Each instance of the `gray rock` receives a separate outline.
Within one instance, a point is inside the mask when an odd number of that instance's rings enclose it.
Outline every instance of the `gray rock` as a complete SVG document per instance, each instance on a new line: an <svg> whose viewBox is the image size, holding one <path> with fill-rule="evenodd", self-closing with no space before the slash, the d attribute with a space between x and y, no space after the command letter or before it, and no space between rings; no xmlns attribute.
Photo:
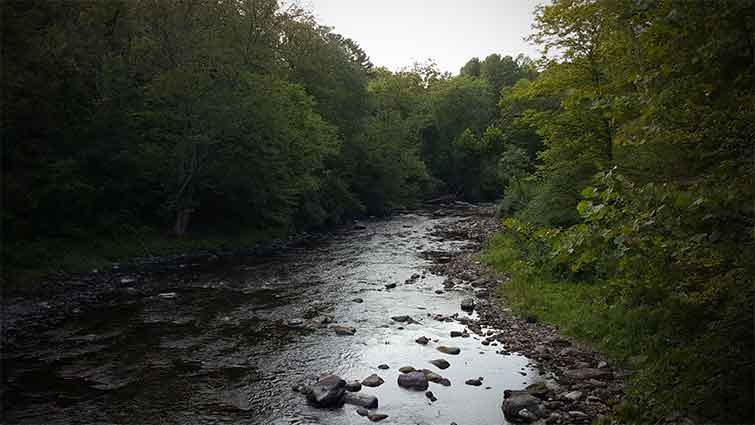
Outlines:
<svg viewBox="0 0 755 425"><path fill-rule="evenodd" d="M469 379L465 381L465 384L473 386L481 386L482 384L482 382L478 379L474 378L476 379Z"/></svg>
<svg viewBox="0 0 755 425"><path fill-rule="evenodd" d="M397 284L395 283L389 283L391 284L386 284L385 287L387 289L391 289L396 288Z"/></svg>
<svg viewBox="0 0 755 425"><path fill-rule="evenodd" d="M423 372L416 371L405 374L399 375L398 380L398 385L404 388L423 391L427 390L428 386L428 380Z"/></svg>
<svg viewBox="0 0 755 425"><path fill-rule="evenodd" d="M300 329L305 327L305 323L304 319L298 318L294 318L286 321L286 325L288 328L295 329Z"/></svg>
<svg viewBox="0 0 755 425"><path fill-rule="evenodd" d="M451 384L450 380L446 378L442 378L441 380L437 382L439 384L447 387L450 386L451 386Z"/></svg>
<svg viewBox="0 0 755 425"><path fill-rule="evenodd" d="M465 298L461 303L461 309L469 311L474 310L475 304L475 300L472 298Z"/></svg>
<svg viewBox="0 0 755 425"><path fill-rule="evenodd" d="M440 347L437 347L438 351L439 351L446 354L456 355L460 354L461 350L457 347L438 346Z"/></svg>
<svg viewBox="0 0 755 425"><path fill-rule="evenodd" d="M335 332L338 335L353 335L356 333L356 329L352 327L348 326L336 325L331 327Z"/></svg>
<svg viewBox="0 0 755 425"><path fill-rule="evenodd" d="M343 396L345 392L345 388L346 382L338 376L334 375L329 375L319 380L316 384L311 387L307 394L307 399L309 403L317 407L335 407L343 405Z"/></svg>
<svg viewBox="0 0 755 425"><path fill-rule="evenodd" d="M573 369L565 371L564 374L567 378L574 380L605 379L610 379L614 376L611 371L606 369L582 368L580 369Z"/></svg>
<svg viewBox="0 0 755 425"><path fill-rule="evenodd" d="M375 422L381 421L389 417L388 416L387 414L376 413L372 413L374 414L370 414L367 416L370 421Z"/></svg>
<svg viewBox="0 0 755 425"><path fill-rule="evenodd" d="M420 337L415 340L415 341L420 344L425 345L429 342L429 339L427 337L423 336Z"/></svg>
<svg viewBox="0 0 755 425"><path fill-rule="evenodd" d="M362 385L370 387L376 387L383 384L384 380L376 374L373 374L366 378L362 381Z"/></svg>
<svg viewBox="0 0 755 425"><path fill-rule="evenodd" d="M365 301L361 298L356 298L352 300L353 302L358 303L362 303Z"/></svg>
<svg viewBox="0 0 755 425"><path fill-rule="evenodd" d="M423 369L419 371L424 374L428 381L437 383L444 378L442 376L428 369Z"/></svg>
<svg viewBox="0 0 755 425"><path fill-rule="evenodd" d="M530 421L531 417L524 417L519 414L524 408L535 417L540 418L545 416L545 410L540 400L525 391L518 391L506 390L504 393L504 399L502 404L502 408L505 418L511 421Z"/></svg>
<svg viewBox="0 0 755 425"><path fill-rule="evenodd" d="M579 391L572 391L561 395L563 396L562 397L569 400L573 402L575 402L581 399L583 395L583 393Z"/></svg>
<svg viewBox="0 0 755 425"><path fill-rule="evenodd" d="M549 390L544 382L538 382L527 386L525 390L530 394L536 397L541 399L545 399Z"/></svg>
<svg viewBox="0 0 755 425"><path fill-rule="evenodd" d="M451 330L450 335L452 338L457 337L462 337L464 334L464 332L460 331L452 331Z"/></svg>
<svg viewBox="0 0 755 425"><path fill-rule="evenodd" d="M382 370L386 370L390 368L389 366L385 364L382 364L377 367Z"/></svg>
<svg viewBox="0 0 755 425"><path fill-rule="evenodd" d="M373 409L378 407L378 400L376 396L358 393L346 393L343 398L343 400L345 403L361 407L368 409Z"/></svg>
<svg viewBox="0 0 755 425"><path fill-rule="evenodd" d="M358 381L353 381L346 383L345 387L346 391L353 392L357 392L361 390L362 388L362 384Z"/></svg>
<svg viewBox="0 0 755 425"><path fill-rule="evenodd" d="M450 363L444 359L437 359L430 361L430 363L442 370L444 370L450 367Z"/></svg>

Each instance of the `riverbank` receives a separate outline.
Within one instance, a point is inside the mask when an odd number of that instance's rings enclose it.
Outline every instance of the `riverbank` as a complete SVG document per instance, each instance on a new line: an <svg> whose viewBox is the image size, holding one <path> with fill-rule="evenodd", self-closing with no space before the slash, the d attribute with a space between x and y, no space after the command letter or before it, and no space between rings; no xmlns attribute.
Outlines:
<svg viewBox="0 0 755 425"><path fill-rule="evenodd" d="M516 298L509 295L505 290L510 284L510 276L506 273L496 270L494 266L482 258L487 241L500 229L500 219L482 215L436 229L436 233L441 237L474 240L476 245L475 250L439 261L430 268L431 272L448 276L444 285L450 288L473 287L479 320L466 325L471 332L479 333L482 328L495 328L503 331L482 334L488 344L496 342L501 344L500 355L522 354L531 359L531 363L547 381L545 386L531 388L530 392L542 400L545 415L541 418L548 424L586 424L595 420L608 422L614 407L620 404L624 396L624 389L627 372L611 363L606 357L587 346L562 334L558 327L540 320L538 316L526 313L525 309L513 309L511 305L521 306Z"/></svg>

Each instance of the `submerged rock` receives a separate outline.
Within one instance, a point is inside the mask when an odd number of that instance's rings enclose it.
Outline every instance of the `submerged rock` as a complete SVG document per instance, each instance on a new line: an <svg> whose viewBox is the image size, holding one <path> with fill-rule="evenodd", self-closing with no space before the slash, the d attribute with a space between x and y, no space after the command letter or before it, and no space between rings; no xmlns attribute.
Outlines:
<svg viewBox="0 0 755 425"><path fill-rule="evenodd" d="M345 403L369 409L378 408L378 400L376 396L371 395L355 393L346 393L343 399Z"/></svg>
<svg viewBox="0 0 755 425"><path fill-rule="evenodd" d="M368 414L368 416L367 416L370 421L375 422L381 421L389 417L388 416L387 414L376 413L372 413L374 414Z"/></svg>
<svg viewBox="0 0 755 425"><path fill-rule="evenodd" d="M405 374L399 375L398 380L398 386L409 389L423 391L427 390L428 386L428 380L423 372L416 371Z"/></svg>
<svg viewBox="0 0 755 425"><path fill-rule="evenodd" d="M460 354L460 348L456 347L439 346L438 348L437 346L438 351L439 351L446 354L456 355Z"/></svg>
<svg viewBox="0 0 755 425"><path fill-rule="evenodd" d="M348 326L336 325L331 327L335 332L338 335L353 335L356 333L356 329L352 327Z"/></svg>

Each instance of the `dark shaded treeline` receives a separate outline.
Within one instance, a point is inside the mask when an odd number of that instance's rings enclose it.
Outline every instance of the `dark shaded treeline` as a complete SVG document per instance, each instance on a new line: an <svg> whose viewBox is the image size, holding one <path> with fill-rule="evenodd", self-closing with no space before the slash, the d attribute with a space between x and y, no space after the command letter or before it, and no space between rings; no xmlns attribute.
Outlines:
<svg viewBox="0 0 755 425"><path fill-rule="evenodd" d="M135 1L77 2L24 1L3 3L4 93L4 256L12 264L33 266L43 257L56 257L49 245L100 238L118 239L124 234L181 234L237 232L240 227L253 232L271 228L297 230L337 223L363 214L378 215L436 193L453 192L470 200L500 196L504 187L496 161L504 149L505 135L499 130L485 131L497 119L497 91L535 72L529 59L491 56L481 72L455 78L441 74L431 62L395 73L374 67L358 44L317 23L306 11L294 7L282 9L276 0L190 1Z"/></svg>

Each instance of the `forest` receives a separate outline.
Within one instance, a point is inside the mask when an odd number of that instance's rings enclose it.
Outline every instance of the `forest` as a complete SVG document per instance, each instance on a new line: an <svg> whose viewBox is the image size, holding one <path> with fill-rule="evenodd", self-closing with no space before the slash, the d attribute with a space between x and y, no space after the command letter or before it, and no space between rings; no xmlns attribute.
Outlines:
<svg viewBox="0 0 755 425"><path fill-rule="evenodd" d="M263 239L322 229L361 217L382 216L448 193L469 202L494 201L505 227L490 243L485 258L512 278L500 291L518 309L532 312L638 370L617 413L625 422L652 423L675 413L706 423L751 423L753 416L753 281L755 274L755 5L752 0L557 0L536 9L531 41L544 50L541 58L493 53L483 59L471 58L456 75L442 71L430 60L395 71L375 66L358 43L321 24L307 10L272 0L228 0L61 2L40 1L2 2L3 273L21 276L36 270L80 271L106 260Z"/></svg>

